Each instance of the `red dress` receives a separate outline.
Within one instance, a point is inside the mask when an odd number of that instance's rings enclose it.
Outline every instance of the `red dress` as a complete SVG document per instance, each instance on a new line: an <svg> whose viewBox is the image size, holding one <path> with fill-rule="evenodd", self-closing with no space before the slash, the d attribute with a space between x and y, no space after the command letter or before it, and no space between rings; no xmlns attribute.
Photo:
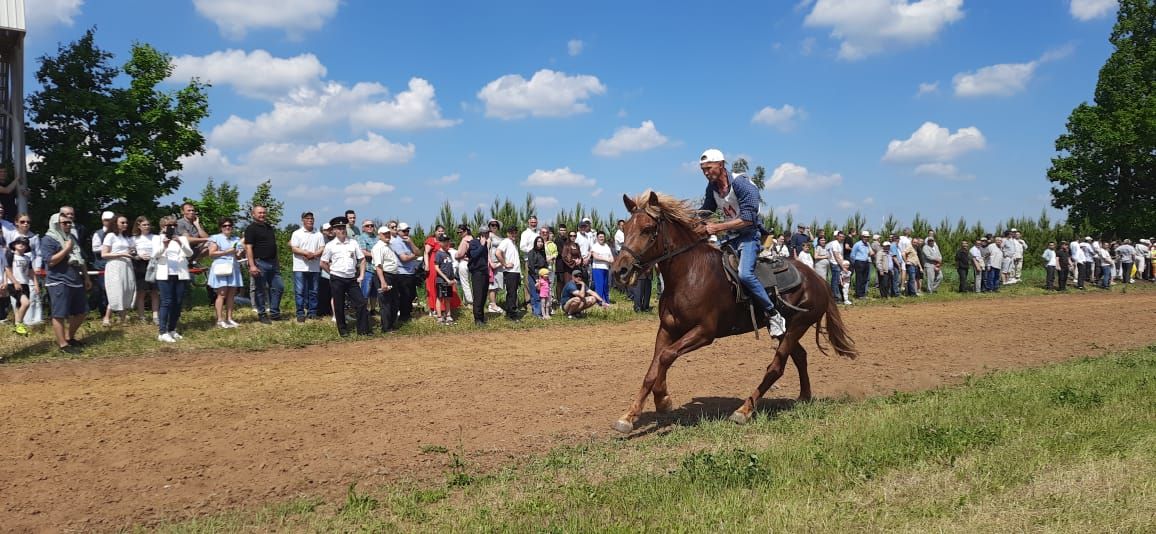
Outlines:
<svg viewBox="0 0 1156 534"><path fill-rule="evenodd" d="M432 311L436 310L436 281L438 276L435 261L436 252L440 249L440 245L435 234L426 238L424 245L431 247L429 256L424 259L428 272L427 279L425 285L427 292L427 310ZM461 302L457 292L457 286L452 286L452 294L449 300L449 305L451 310L455 310L461 306Z"/></svg>

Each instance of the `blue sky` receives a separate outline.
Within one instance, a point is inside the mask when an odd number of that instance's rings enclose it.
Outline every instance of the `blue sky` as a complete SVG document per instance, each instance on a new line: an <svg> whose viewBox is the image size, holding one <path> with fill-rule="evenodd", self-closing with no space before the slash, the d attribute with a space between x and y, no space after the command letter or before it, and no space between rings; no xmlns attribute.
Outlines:
<svg viewBox="0 0 1156 534"><path fill-rule="evenodd" d="M1036 215L1049 204L1046 171L1071 108L1092 97L1098 71L1111 51L1107 39L1115 14L1113 0L799 0L767 2L582 2L565 8L554 2L382 2L367 0L35 0L27 2L29 71L38 58L96 25L98 44L124 60L133 41L144 41L174 56L178 81L196 76L211 83L211 116L203 124L208 152L187 161L179 197L198 193L209 176L239 184L244 199L262 179L273 179L274 195L285 202L288 223L303 209L336 215L351 207L366 216L430 223L445 199L461 212L506 196L520 204L527 191L536 195L543 218L576 204L622 214L621 195L652 188L685 198L700 197L705 183L694 162L710 146L768 168L767 205L805 220L843 220L858 208L874 226L889 212L906 222L916 211L936 222L943 217L993 222L1011 216Z"/></svg>

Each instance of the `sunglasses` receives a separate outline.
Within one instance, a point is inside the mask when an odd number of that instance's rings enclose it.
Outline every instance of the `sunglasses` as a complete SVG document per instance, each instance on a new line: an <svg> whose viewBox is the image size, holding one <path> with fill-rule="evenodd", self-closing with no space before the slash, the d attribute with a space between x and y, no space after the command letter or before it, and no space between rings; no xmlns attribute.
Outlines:
<svg viewBox="0 0 1156 534"><path fill-rule="evenodd" d="M221 225L221 228L231 228L235 225L231 224L225 224Z"/></svg>
<svg viewBox="0 0 1156 534"><path fill-rule="evenodd" d="M31 222L27 220L21 220L16 223L21 224L28 224Z"/></svg>

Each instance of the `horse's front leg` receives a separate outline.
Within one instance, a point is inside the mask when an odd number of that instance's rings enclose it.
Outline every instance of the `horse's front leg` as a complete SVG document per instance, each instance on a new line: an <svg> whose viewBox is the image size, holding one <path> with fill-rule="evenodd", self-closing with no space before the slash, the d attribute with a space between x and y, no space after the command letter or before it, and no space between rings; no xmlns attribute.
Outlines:
<svg viewBox="0 0 1156 534"><path fill-rule="evenodd" d="M632 431L648 396L654 390L656 405L659 409L669 409L670 401L665 382L666 373L671 364L681 355L710 344L714 339L705 334L705 330L701 325L692 329L672 343L669 342L670 336L665 330L660 328L656 343L653 359L637 395L629 410L620 417L613 425L614 430L626 434ZM654 389L657 382L662 389Z"/></svg>

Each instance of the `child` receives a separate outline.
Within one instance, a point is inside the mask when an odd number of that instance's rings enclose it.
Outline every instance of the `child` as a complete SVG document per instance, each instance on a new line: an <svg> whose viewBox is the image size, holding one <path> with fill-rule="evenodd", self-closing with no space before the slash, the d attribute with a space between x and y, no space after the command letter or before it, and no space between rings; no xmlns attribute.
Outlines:
<svg viewBox="0 0 1156 534"><path fill-rule="evenodd" d="M843 304L850 305L852 303L849 297L851 277L851 270L850 261L845 260L841 263L840 280L839 280L841 287L844 300Z"/></svg>
<svg viewBox="0 0 1156 534"><path fill-rule="evenodd" d="M551 292L549 276L549 269L545 268L541 268L538 272L539 276L535 285L541 300L541 319L551 319L551 304L550 300Z"/></svg>
<svg viewBox="0 0 1156 534"><path fill-rule="evenodd" d="M440 248L435 255L435 265L437 270L436 289L436 313L438 317L438 323L444 325L452 325L454 322L449 310L449 302L453 292L453 287L456 283L453 257L450 252L451 242L448 235L442 235L439 239Z"/></svg>
<svg viewBox="0 0 1156 534"><path fill-rule="evenodd" d="M11 241L7 255L7 264L8 294L18 302L18 306L15 312L15 332L20 335L28 335L28 331L24 321L25 316L30 306L30 295L39 295L39 290L37 280L32 274L30 257L28 256L29 248L29 240L23 236Z"/></svg>

